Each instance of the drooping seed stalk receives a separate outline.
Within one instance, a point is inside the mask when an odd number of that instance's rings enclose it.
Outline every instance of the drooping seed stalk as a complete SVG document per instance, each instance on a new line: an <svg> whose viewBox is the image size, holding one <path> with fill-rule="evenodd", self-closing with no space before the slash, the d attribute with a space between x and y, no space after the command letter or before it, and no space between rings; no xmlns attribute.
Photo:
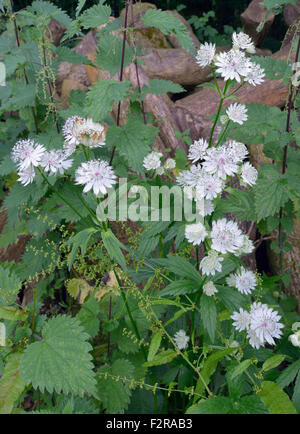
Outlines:
<svg viewBox="0 0 300 434"><path fill-rule="evenodd" d="M14 1L10 0L11 10L12 18L14 26L14 30L16 39L17 46L20 47L21 45L19 36L19 32L16 20L16 16L14 15L13 8L13 2ZM34 122L36 134L40 133L39 132L38 124L36 115L34 107L31 107L31 110ZM28 76L24 65L23 67L23 72L26 85L29 85L29 81Z"/></svg>

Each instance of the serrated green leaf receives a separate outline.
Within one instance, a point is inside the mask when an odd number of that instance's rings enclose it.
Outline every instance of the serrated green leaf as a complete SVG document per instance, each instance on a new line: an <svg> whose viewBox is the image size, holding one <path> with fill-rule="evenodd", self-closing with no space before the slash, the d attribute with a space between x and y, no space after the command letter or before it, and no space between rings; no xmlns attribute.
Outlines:
<svg viewBox="0 0 300 434"><path fill-rule="evenodd" d="M121 62L123 47L123 41L121 38L107 32L102 33L98 43L98 47L99 51L96 57L96 62L99 67L107 71L109 71L111 76L113 76L120 71L121 66ZM125 48L124 67L128 66L133 61L134 57L134 52L132 48L126 43Z"/></svg>
<svg viewBox="0 0 300 434"><path fill-rule="evenodd" d="M257 217L257 222L267 217L272 216L279 212L280 208L289 200L288 192L285 186L282 182L282 177L279 171L274 165L269 164L261 166L256 186L254 187L255 199L255 206Z"/></svg>
<svg viewBox="0 0 300 434"><path fill-rule="evenodd" d="M95 395L95 375L93 371L92 357L89 353L92 349L91 345L87 342L89 335L83 331L78 320L69 316L59 315L48 320L42 330L42 341L30 344L25 351L20 364L20 373L27 385L31 383L35 389L39 388L43 393L45 389L50 393L55 392L83 396L84 391Z"/></svg>
<svg viewBox="0 0 300 434"><path fill-rule="evenodd" d="M282 389L279 385L271 381L264 381L262 385L262 389L258 394L265 406L271 414L297 414L296 409L286 393Z"/></svg>
<svg viewBox="0 0 300 434"><path fill-rule="evenodd" d="M97 377L97 389L99 398L107 414L113 414L122 412L127 409L130 402L131 390L129 387L130 381L133 377L134 368L133 364L126 359L118 359L113 363L111 367L107 366L102 367L98 370ZM126 381L122 381L120 377L128 379Z"/></svg>
<svg viewBox="0 0 300 434"><path fill-rule="evenodd" d="M129 167L140 173L144 173L143 164L144 158L151 152L151 148L155 141L155 139L158 133L158 129L152 126L146 125L139 119L129 116L127 123L121 127L115 126L110 127L107 132L107 136L106 140L108 145L117 147L117 153L124 157Z"/></svg>
<svg viewBox="0 0 300 434"><path fill-rule="evenodd" d="M231 399L227 397L214 397L202 401L197 404L192 406L187 409L186 414L229 414L233 407Z"/></svg>
<svg viewBox="0 0 300 434"><path fill-rule="evenodd" d="M105 6L101 4L98 4L84 11L80 18L81 25L82 25L84 29L96 28L108 22L111 14L111 9L109 6Z"/></svg>
<svg viewBox="0 0 300 434"><path fill-rule="evenodd" d="M32 3L32 5L27 8L27 10L38 15L39 15L43 16L43 18L47 17L48 19L52 18L59 22L62 26L68 27L68 26L71 22L71 20L69 16L63 11L54 4L47 1L37 0Z"/></svg>
<svg viewBox="0 0 300 434"><path fill-rule="evenodd" d="M148 9L145 14L141 19L147 26L158 28L161 32L167 35L174 33L183 49L184 49L190 52L194 52L194 46L193 41L187 30L186 26L181 22L179 18L171 14L160 9Z"/></svg>
<svg viewBox="0 0 300 434"><path fill-rule="evenodd" d="M28 318L29 312L20 309L12 306L0 306L0 319L18 321L24 321Z"/></svg>
<svg viewBox="0 0 300 434"><path fill-rule="evenodd" d="M22 282L20 278L13 272L6 268L0 267L0 305L7 305L15 303L17 295L20 290L22 286Z"/></svg>
<svg viewBox="0 0 300 434"><path fill-rule="evenodd" d="M132 85L130 81L125 81L121 82L114 80L100 80L91 87L89 89L87 96L88 99L87 114L92 117L94 121L102 121L109 113L112 109L114 103L118 103L127 97L130 89Z"/></svg>
<svg viewBox="0 0 300 434"><path fill-rule="evenodd" d="M100 321L98 317L98 313L100 312L99 303L94 297L90 297L88 301L83 304L78 314L77 313L77 318L80 322L80 323L84 328L87 333L92 337L94 337L98 334L100 325Z"/></svg>
<svg viewBox="0 0 300 434"><path fill-rule="evenodd" d="M32 84L26 85L22 83L18 83L14 88L12 96L8 100L2 104L1 109L6 111L19 110L25 107L33 107L35 104L36 86Z"/></svg>
<svg viewBox="0 0 300 434"><path fill-rule="evenodd" d="M25 383L20 376L19 371L19 365L22 354L20 353L13 353L9 358L6 365L0 381L0 414L8 414L12 412L14 404L17 400L23 391L25 387Z"/></svg>
<svg viewBox="0 0 300 434"><path fill-rule="evenodd" d="M80 65L83 64L93 66L93 63L84 55L80 54L75 51L70 49L70 48L64 46L60 46L55 49L55 52L59 58L57 59L60 61L68 62L74 64Z"/></svg>

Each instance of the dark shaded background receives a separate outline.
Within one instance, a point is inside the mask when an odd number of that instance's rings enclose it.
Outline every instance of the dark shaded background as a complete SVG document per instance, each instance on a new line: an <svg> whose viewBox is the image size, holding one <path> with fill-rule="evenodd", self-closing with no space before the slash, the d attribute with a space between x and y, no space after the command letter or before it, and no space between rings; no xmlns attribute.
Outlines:
<svg viewBox="0 0 300 434"><path fill-rule="evenodd" d="M188 19L193 15L200 16L205 12L213 10L217 18L210 20L209 24L215 28L221 33L223 33L224 24L231 26L235 29L241 26L240 15L252 0L149 0L149 2L154 4L161 9L175 9L181 6L186 6L179 12ZM264 45L265 48L269 48L274 51L280 48L280 44L285 34L287 27L284 22L282 16L278 16ZM74 17L77 1L63 0L48 0L68 12L71 17ZM107 2L112 8L114 16L119 16L120 11L124 6L124 0L108 0ZM17 10L23 8L32 3L32 1L20 0L14 0L14 8ZM98 0L87 0L85 8L98 4Z"/></svg>

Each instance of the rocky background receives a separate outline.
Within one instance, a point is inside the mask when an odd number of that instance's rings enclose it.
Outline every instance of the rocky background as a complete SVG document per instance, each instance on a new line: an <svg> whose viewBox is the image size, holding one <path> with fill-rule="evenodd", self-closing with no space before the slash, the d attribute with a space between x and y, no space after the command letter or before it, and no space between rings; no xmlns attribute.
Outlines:
<svg viewBox="0 0 300 434"><path fill-rule="evenodd" d="M150 112L156 121L160 131L155 147L163 152L165 148L169 148L174 152L180 148L186 149L186 145L173 132L190 130L190 136L194 140L207 136L210 130L211 123L207 118L216 112L218 104L218 96L211 87L197 87L210 80L208 68L202 70L197 64L193 56L181 48L175 36L165 36L159 30L146 28L140 19L148 9L155 9L156 5L146 2L139 2L134 5L133 13L129 15L129 25L136 28L134 36L135 43L142 47L144 65L138 67L140 86L147 84L150 78L158 78L170 80L183 86L188 92L177 95L148 95L144 102L145 111ZM257 33L256 28L265 16L265 8L260 4L262 0L253 0L241 15L242 29L254 39L258 55L271 56L279 60L295 61L291 46L294 22L300 18L300 0L295 6L287 5L284 10L284 20L290 28L280 50L275 52L261 48L275 20L274 14L269 16L261 32ZM56 83L56 95L65 106L71 91L78 89L85 91L99 79L110 79L109 73L99 68L62 62L59 67L59 71ZM264 83L256 88L249 85L244 86L237 94L242 103L260 103L284 109L288 91L287 87L282 80L271 80L265 79ZM284 269L290 269L292 278L288 293L295 296L300 300L300 220L296 220L293 233L287 238L293 249L284 255ZM97 52L97 28L89 32L73 49L78 53L85 55L93 62ZM6 249L0 249L1 261L12 259L18 260L24 248L25 240L21 239L17 244ZM247 143L253 164L257 167L266 160L261 146ZM54 44L58 46L66 30L53 19L48 29ZM124 70L124 78L131 81L135 87L138 86L135 64L131 64ZM272 272L279 274L279 257L268 248L268 262ZM168 11L168 13L177 15L187 28L194 42L195 48L199 47L200 43L188 22L178 12ZM257 228L250 222L243 222L243 229L250 234L253 240L257 239ZM126 120L126 104L123 104L121 115L121 123ZM247 260L254 269L256 265L256 258L254 254ZM116 117L116 107L111 116ZM220 47L223 51L230 48ZM125 16L122 10L121 17ZM129 40L129 45L134 42ZM275 239L277 234L272 234Z"/></svg>

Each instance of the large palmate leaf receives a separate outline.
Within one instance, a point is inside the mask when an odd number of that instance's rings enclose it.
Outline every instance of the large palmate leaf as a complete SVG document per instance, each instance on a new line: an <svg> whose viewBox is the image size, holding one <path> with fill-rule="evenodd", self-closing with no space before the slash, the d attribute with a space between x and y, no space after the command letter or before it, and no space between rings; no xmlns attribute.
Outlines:
<svg viewBox="0 0 300 434"><path fill-rule="evenodd" d="M67 316L59 315L59 316L49 319L42 330L42 340L29 345L25 351L20 364L20 374L27 384L32 383L34 389L39 388L43 393L46 389L49 393L55 392L83 396L85 391L95 395L95 375L93 371L92 357L89 353L92 349L91 345L87 342L89 335L85 333L79 322L74 318Z"/></svg>
<svg viewBox="0 0 300 434"><path fill-rule="evenodd" d="M95 28L108 22L111 14L111 9L109 6L105 6L102 4L98 4L84 11L82 15L80 17L80 21L82 25L85 29L91 28Z"/></svg>
<svg viewBox="0 0 300 434"><path fill-rule="evenodd" d="M128 94L129 90L132 86L130 81L125 81L121 82L114 80L100 80L92 86L89 90L88 95L88 102L89 104L87 108L88 113L87 114L92 117L94 121L100 121L104 119L112 109L113 103L117 103L124 99Z"/></svg>
<svg viewBox="0 0 300 434"><path fill-rule="evenodd" d="M131 116L125 125L119 127L115 126L109 128L107 135L107 144L111 146L117 146L117 152L123 157L124 157L129 167L139 173L143 173L143 161L145 157L150 151L153 144L158 133L158 129L152 126L145 125L142 121Z"/></svg>
<svg viewBox="0 0 300 434"><path fill-rule="evenodd" d="M145 24L149 26L158 28L162 32L167 35L174 33L183 49L192 52L194 51L194 47L192 39L187 30L186 26L181 22L179 18L170 13L160 10L152 9L148 9L142 20Z"/></svg>

